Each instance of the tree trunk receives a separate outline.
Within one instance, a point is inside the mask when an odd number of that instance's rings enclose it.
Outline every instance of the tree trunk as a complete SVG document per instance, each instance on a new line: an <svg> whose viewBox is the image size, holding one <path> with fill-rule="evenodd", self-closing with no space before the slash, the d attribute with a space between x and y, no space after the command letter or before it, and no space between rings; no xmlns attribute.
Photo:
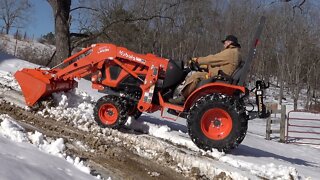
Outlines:
<svg viewBox="0 0 320 180"><path fill-rule="evenodd" d="M311 86L310 86L308 81L307 88L308 86L307 91L307 96L306 100L305 107L307 110L310 110L311 103L310 102L312 97L310 96L312 95L311 92Z"/></svg>
<svg viewBox="0 0 320 180"><path fill-rule="evenodd" d="M284 59L283 57L279 57L279 53L277 51L276 56L277 60L279 67L278 65L279 77L277 78L280 83L279 101L279 104L282 105L282 102L284 90L284 79L285 75L284 74L285 72Z"/></svg>
<svg viewBox="0 0 320 180"><path fill-rule="evenodd" d="M298 102L300 90L300 75L299 77L300 72L301 71L297 70L301 68L300 64L297 63L295 69L295 86L293 87L294 97L294 110L297 110L298 108Z"/></svg>
<svg viewBox="0 0 320 180"><path fill-rule="evenodd" d="M284 90L284 84L283 73L281 73L280 87L279 98L279 104L282 105L283 94Z"/></svg>
<svg viewBox="0 0 320 180"><path fill-rule="evenodd" d="M51 65L55 65L59 63L65 59L70 56L71 52L70 51L70 40L69 17L71 4L71 0L47 0L51 6L53 10L53 13L55 21L55 38L56 52L55 56Z"/></svg>
<svg viewBox="0 0 320 180"><path fill-rule="evenodd" d="M9 33L10 29L10 25L8 24L6 24L5 28L7 36Z"/></svg>

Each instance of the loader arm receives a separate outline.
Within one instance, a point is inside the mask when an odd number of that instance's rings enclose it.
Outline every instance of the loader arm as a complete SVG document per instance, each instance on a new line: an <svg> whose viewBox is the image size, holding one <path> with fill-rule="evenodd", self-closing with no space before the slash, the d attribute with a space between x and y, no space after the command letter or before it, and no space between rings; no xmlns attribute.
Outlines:
<svg viewBox="0 0 320 180"><path fill-rule="evenodd" d="M138 87L140 87L142 92L142 96L138 107L140 111L145 111L152 108L151 100L159 75L163 73L167 67L168 59L161 58L151 54L144 55L135 53L122 47L118 47L112 44L96 44L84 49L70 57L66 59L60 64L49 70L40 69L26 69L26 68L16 72L15 76L21 88L27 104L28 106L32 106L42 98L56 92L69 90L77 86L76 78L79 79L91 74L92 88L99 90L102 90L106 87L112 87L116 88L123 81L132 77L139 82ZM116 69L116 74L112 71Z"/></svg>
<svg viewBox="0 0 320 180"><path fill-rule="evenodd" d="M136 78L139 76L133 72L117 59L122 58L128 58L122 53L129 50L123 48L119 48L114 45L110 44L95 44L90 47L83 50L65 60L64 60L62 64L66 64L72 62L74 62L64 68L58 71L55 78L58 79L70 80L76 78L82 78L97 71L98 69L102 69L103 64L107 61L111 61L118 65L129 73ZM135 61L139 64L140 62Z"/></svg>

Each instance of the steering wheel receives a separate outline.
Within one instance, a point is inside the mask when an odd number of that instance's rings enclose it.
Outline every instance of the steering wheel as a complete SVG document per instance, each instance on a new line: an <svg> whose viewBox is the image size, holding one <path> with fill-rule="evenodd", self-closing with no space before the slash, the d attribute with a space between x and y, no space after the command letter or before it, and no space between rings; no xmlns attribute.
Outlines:
<svg viewBox="0 0 320 180"><path fill-rule="evenodd" d="M191 61L189 64L190 69L194 71L201 71L201 69L199 63L195 62L196 61Z"/></svg>
<svg viewBox="0 0 320 180"><path fill-rule="evenodd" d="M208 72L208 69L206 68L202 68L199 64L198 62L192 61L189 63L189 68L192 72L193 71Z"/></svg>

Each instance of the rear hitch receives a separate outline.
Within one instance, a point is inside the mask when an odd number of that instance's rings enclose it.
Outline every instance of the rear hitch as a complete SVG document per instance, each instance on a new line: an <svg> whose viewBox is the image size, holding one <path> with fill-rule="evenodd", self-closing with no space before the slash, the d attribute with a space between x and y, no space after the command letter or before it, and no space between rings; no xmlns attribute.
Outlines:
<svg viewBox="0 0 320 180"><path fill-rule="evenodd" d="M270 83L268 82L267 86L266 83L262 80L258 80L257 82L256 80L256 85L255 89L256 89L255 93L256 97L256 104L258 108L258 117L261 118L268 118L270 115L271 114L270 111L267 110L265 105L263 101L264 91L266 89L270 87Z"/></svg>
<svg viewBox="0 0 320 180"><path fill-rule="evenodd" d="M253 111L254 107L253 104L249 103L252 107L253 109L249 111L248 112L248 119L251 120L257 118L266 118L270 117L271 114L270 111L268 111L265 105L263 100L264 96L264 90L270 87L270 83L268 81L267 85L263 80L260 80L256 81L256 87L249 91L252 92L255 90L256 101L256 105L257 105L258 109L257 111ZM248 94L249 96L249 93Z"/></svg>

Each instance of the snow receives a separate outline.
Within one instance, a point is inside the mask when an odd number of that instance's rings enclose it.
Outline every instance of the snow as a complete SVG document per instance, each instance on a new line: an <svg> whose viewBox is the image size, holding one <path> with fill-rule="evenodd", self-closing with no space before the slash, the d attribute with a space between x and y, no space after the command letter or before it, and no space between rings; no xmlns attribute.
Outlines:
<svg viewBox="0 0 320 180"><path fill-rule="evenodd" d="M259 119L249 121L249 129L246 137L240 146L229 154L222 153L217 151L205 152L196 147L190 139L187 133L186 123L184 119L180 118L176 121L168 121L163 119L159 112L151 114L144 114L137 120L129 118L126 126L131 129L146 133L145 135L125 134L114 130L110 131L131 142L136 143L135 147L138 154L151 158L156 156L157 149L167 152L179 162L176 169L189 169L196 166L204 174L213 176L223 172L235 179L256 179L260 178L271 179L317 179L320 175L320 151L319 147L314 146L278 143L277 139L269 141L265 140L265 120ZM6 115L0 115L2 120L0 141L1 145L0 158L4 159L6 166L1 171L1 177L8 179L18 179L4 173L6 168L11 172L17 167L23 169L16 175L25 179L49 179L53 177L57 179L86 179L95 178L85 173L91 172L79 158L66 157L63 153L64 143L61 138L48 142L42 134L38 132L26 135L23 128L14 123L14 120ZM90 81L80 80L78 88L69 92L52 94L56 105L52 107L47 107L43 110L38 112L39 115L51 117L61 120L66 120L79 129L91 132L100 129L95 122L92 115L95 101L103 95L91 89ZM11 74L23 67L36 67L31 64L21 60L11 57L0 60L0 83L19 91L18 85ZM295 116L306 118L319 118L319 115L307 113L296 112ZM288 112L293 109L292 101L288 98L286 103ZM277 93L277 89L271 88L268 93L268 98ZM0 90L0 97L4 95L7 89ZM160 176L155 172L149 172L154 177ZM110 130L102 129L102 134L106 134ZM167 140L171 145L159 140ZM7 153L6 149L11 149ZM23 162L18 161L23 158ZM114 139L120 141L122 139Z"/></svg>
<svg viewBox="0 0 320 180"><path fill-rule="evenodd" d="M55 103L59 105L55 107L47 107L41 111L37 113L46 117L48 116L54 118L58 120L62 120L63 119L68 121L79 128L80 129L85 131L89 131L89 127L94 123L93 118L93 114L94 102L91 97L87 95L87 94L76 89L76 90L71 91L66 93L54 93L53 96Z"/></svg>
<svg viewBox="0 0 320 180"><path fill-rule="evenodd" d="M55 46L51 45L48 45L40 43L34 40L20 40L16 39L11 35L7 35L1 34L0 37L0 50L2 50L7 53L13 55L17 55L20 57L24 55L25 56L30 56L31 54L36 57L46 59L49 55L49 57L53 54L55 50Z"/></svg>
<svg viewBox="0 0 320 180"><path fill-rule="evenodd" d="M0 176L2 180L25 179L67 179L97 179L90 175L90 169L84 166L82 160L81 162L77 156L74 160L70 157L66 157L67 161L64 158L65 156L63 152L65 146L62 138L61 138L48 142L41 133L37 132L33 133L26 133L24 129L16 123L10 116L1 113L0 118L1 123L0 130L0 157L1 161L0 170Z"/></svg>

